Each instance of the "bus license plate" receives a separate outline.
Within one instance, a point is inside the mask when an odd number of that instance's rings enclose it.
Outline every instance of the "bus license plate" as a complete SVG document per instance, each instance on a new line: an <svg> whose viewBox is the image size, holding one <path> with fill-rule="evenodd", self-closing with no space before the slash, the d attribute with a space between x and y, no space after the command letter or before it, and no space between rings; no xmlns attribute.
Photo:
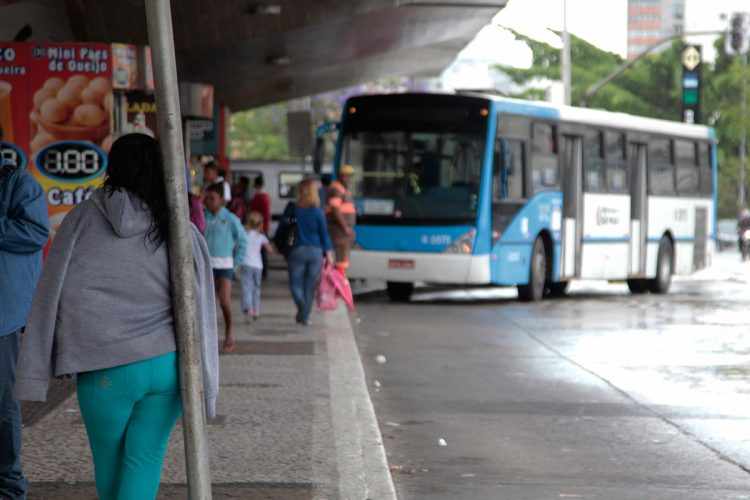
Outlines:
<svg viewBox="0 0 750 500"><path fill-rule="evenodd" d="M389 259L388 265L390 269L415 269L415 261L412 259Z"/></svg>

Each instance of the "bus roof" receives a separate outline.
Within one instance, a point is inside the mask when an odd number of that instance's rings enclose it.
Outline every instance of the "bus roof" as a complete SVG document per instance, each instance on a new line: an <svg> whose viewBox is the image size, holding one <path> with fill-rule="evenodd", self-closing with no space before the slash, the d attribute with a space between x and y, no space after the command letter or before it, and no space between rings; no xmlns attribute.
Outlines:
<svg viewBox="0 0 750 500"><path fill-rule="evenodd" d="M485 102L493 102L497 111L552 120L559 120L599 126L641 131L694 139L716 141L716 136L713 128L701 125L694 125L673 121L637 116L619 112L559 105L541 101L533 101L504 97L478 91L466 91L457 93L439 92L357 95L350 98L354 100L365 99L372 97L381 99L390 97L401 98L405 96L433 96L444 99L453 96L464 99L481 99Z"/></svg>
<svg viewBox="0 0 750 500"><path fill-rule="evenodd" d="M716 137L713 128L701 125L694 125L673 121L644 117L618 112L613 112L604 110L567 106L538 101L530 101L478 93L474 93L473 95L495 102L498 110L510 113L517 113L578 123L632 130L639 130L654 133L677 136L694 139L701 139L715 141Z"/></svg>

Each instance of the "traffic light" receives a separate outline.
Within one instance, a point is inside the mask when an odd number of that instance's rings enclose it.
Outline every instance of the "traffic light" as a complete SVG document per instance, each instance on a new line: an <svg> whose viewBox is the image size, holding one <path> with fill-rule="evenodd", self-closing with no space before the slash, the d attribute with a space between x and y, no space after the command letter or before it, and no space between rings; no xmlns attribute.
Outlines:
<svg viewBox="0 0 750 500"><path fill-rule="evenodd" d="M682 67L683 71L682 84L682 106L683 122L692 124L701 122L701 83L702 50L700 46L689 45L684 48L682 55Z"/></svg>
<svg viewBox="0 0 750 500"><path fill-rule="evenodd" d="M731 55L747 53L750 48L750 14L744 13L734 13L730 20L730 28L727 34L725 48L727 53Z"/></svg>
<svg viewBox="0 0 750 500"><path fill-rule="evenodd" d="M741 47L742 49L744 34L743 29L744 27L743 16L737 13L732 16L731 23L730 38L730 42L732 49L736 52L740 52Z"/></svg>

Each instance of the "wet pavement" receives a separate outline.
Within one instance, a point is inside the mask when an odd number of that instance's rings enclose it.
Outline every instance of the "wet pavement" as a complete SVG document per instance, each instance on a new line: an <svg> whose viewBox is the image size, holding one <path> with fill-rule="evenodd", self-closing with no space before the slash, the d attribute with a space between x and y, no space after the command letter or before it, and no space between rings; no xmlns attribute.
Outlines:
<svg viewBox="0 0 750 500"><path fill-rule="evenodd" d="M391 304L377 292L360 297L357 338L400 499L524 499L595 498L608 500L750 499L750 264L740 264L737 254L718 254L712 268L675 282L669 296L631 296L624 285L591 282L573 284L570 297L531 304L517 303L514 290L422 291L411 304Z"/></svg>

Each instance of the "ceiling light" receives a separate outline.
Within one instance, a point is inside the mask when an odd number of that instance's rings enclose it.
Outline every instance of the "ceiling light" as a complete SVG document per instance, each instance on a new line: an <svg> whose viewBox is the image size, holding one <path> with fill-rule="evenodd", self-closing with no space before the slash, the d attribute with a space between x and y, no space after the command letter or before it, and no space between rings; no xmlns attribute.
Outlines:
<svg viewBox="0 0 750 500"><path fill-rule="evenodd" d="M291 57L284 55L282 56L269 56L266 60L267 64L277 66L287 66L291 64Z"/></svg>
<svg viewBox="0 0 750 500"><path fill-rule="evenodd" d="M249 6L246 10L247 13L251 15L280 15L282 11L282 6L278 4L254 4Z"/></svg>

